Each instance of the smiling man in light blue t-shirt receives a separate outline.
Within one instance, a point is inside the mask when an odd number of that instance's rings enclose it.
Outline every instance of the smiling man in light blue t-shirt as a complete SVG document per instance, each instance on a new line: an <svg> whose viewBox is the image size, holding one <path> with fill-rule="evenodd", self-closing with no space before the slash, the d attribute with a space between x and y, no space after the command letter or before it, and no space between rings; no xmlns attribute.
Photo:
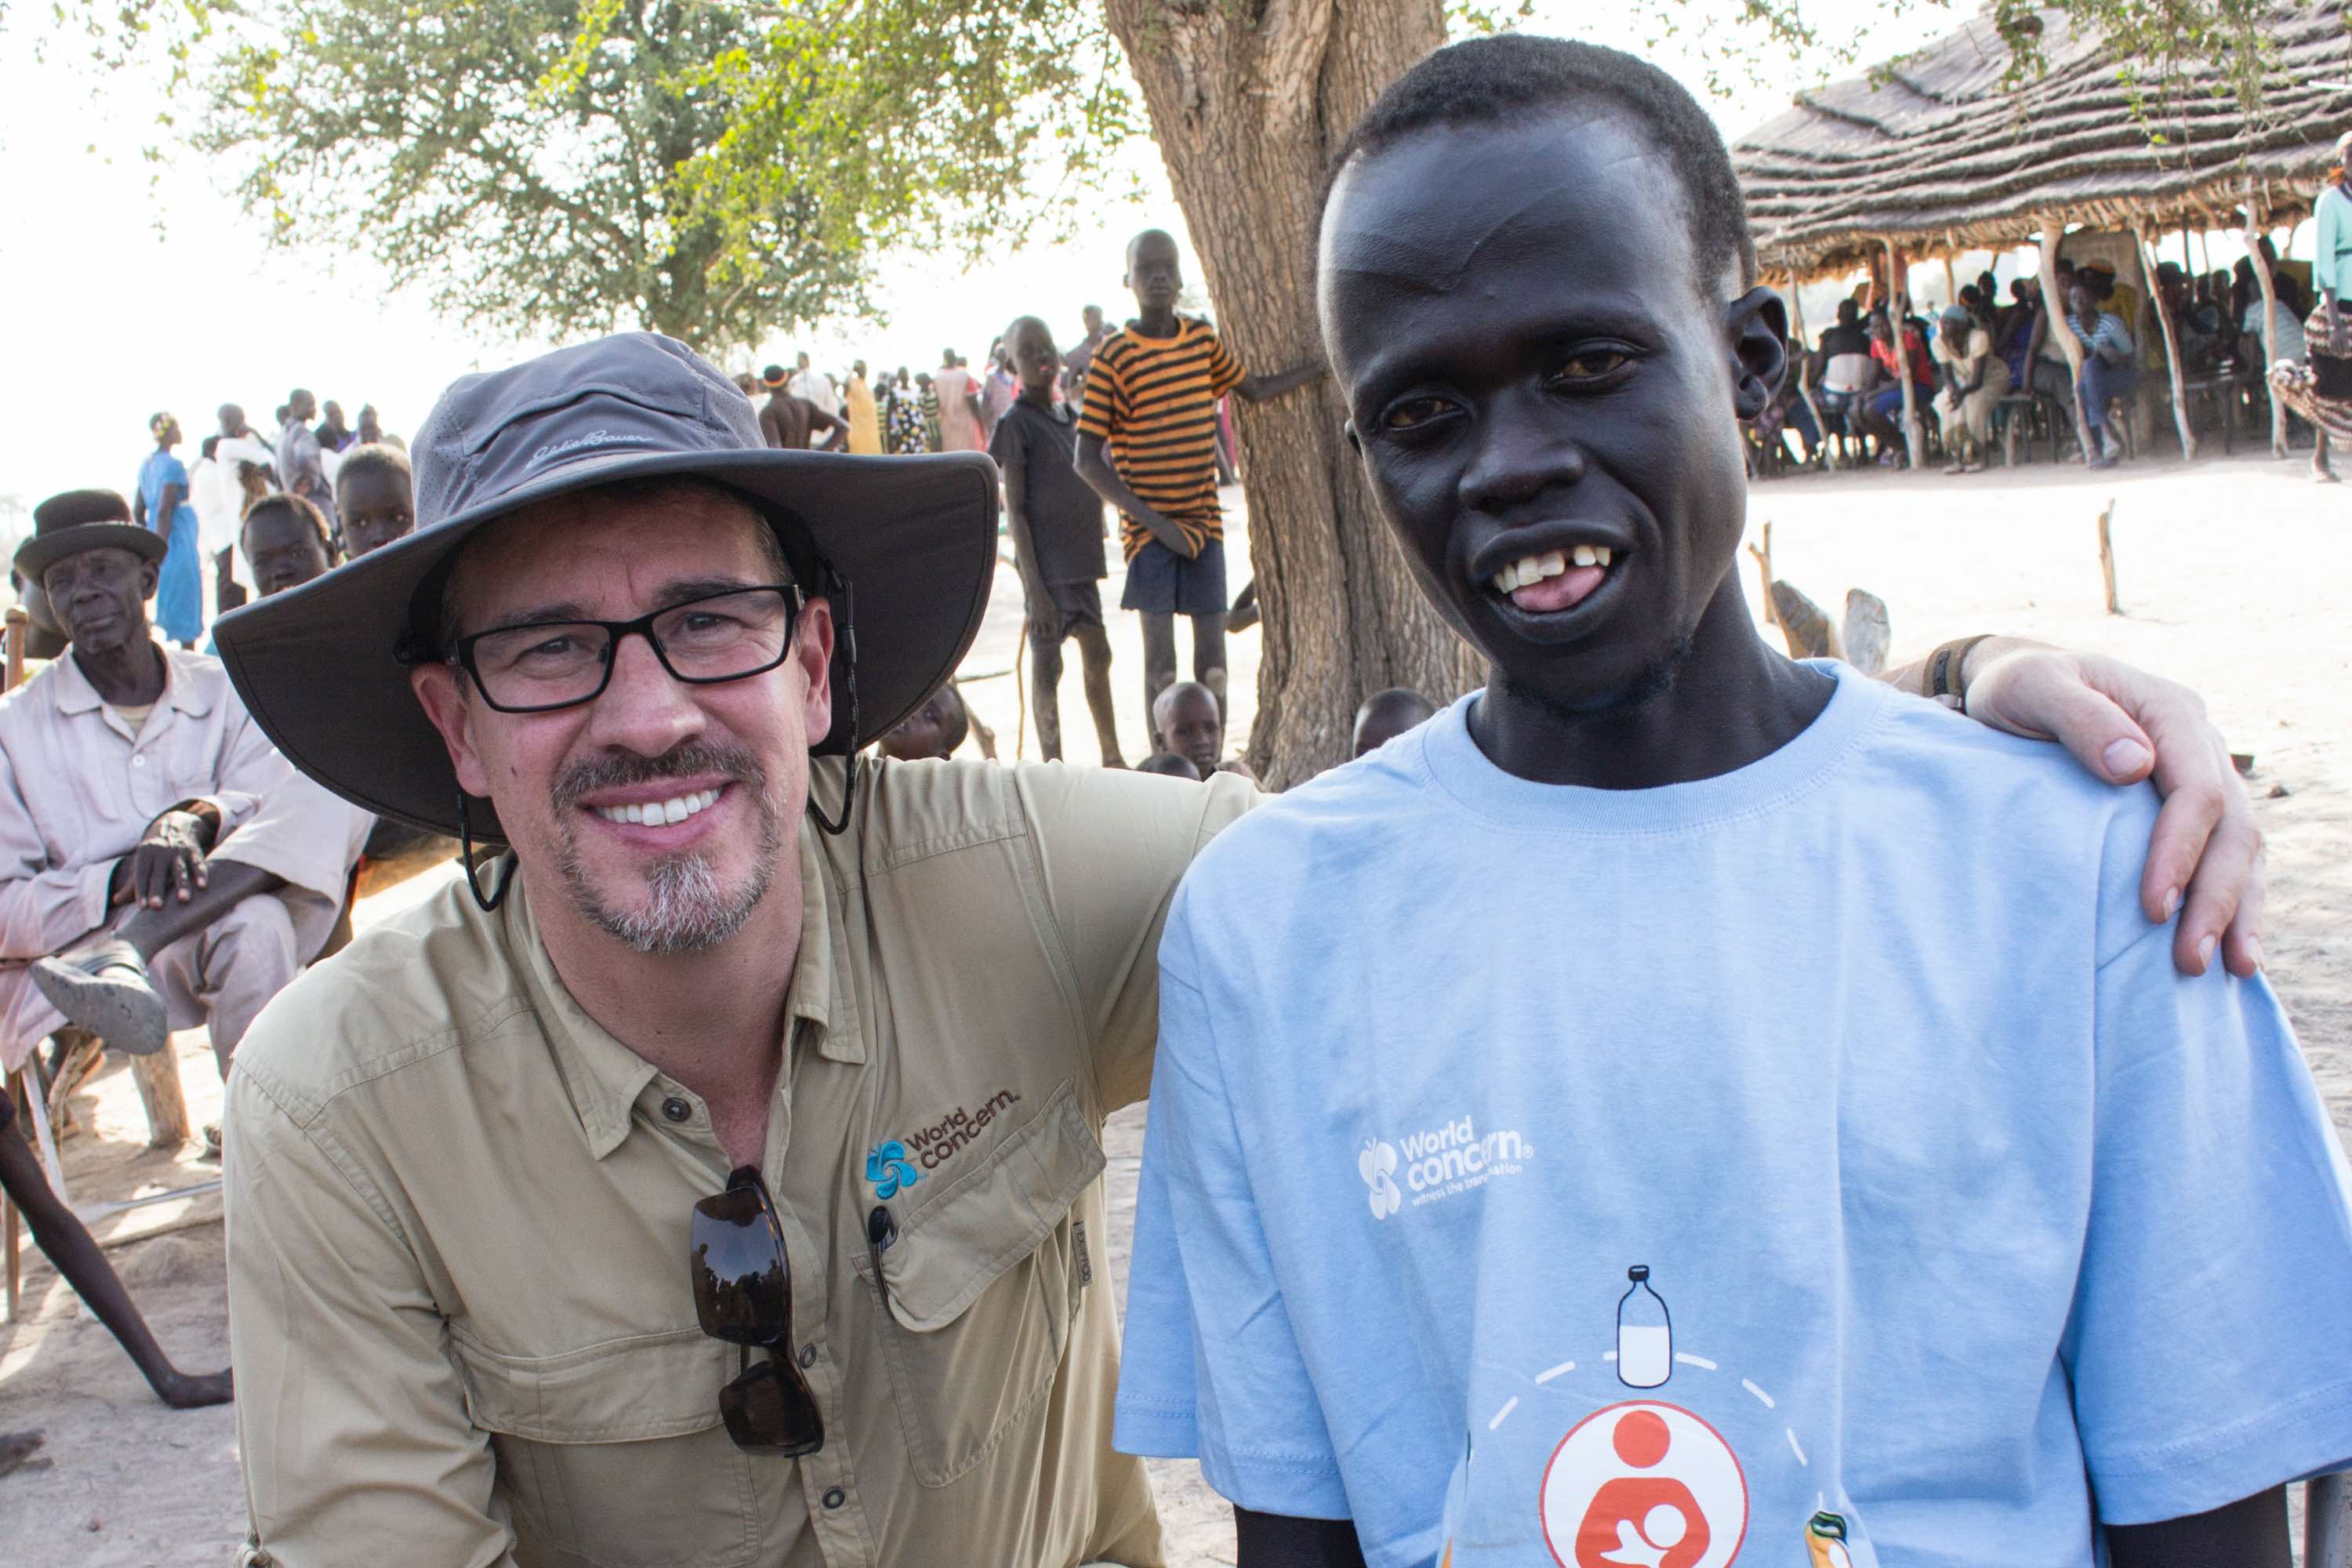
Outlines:
<svg viewBox="0 0 2352 1568"><path fill-rule="evenodd" d="M1393 86L1354 136L1326 207L1319 253L1325 339L1373 492L1426 591L1491 662L1487 688L1376 752L1252 812L1198 858L1171 912L1117 1433L1129 1452L1192 1454L1238 1511L1241 1568L1559 1563L1573 1568L2285 1568L2284 1482L2352 1462L2352 1226L2343 1159L2276 1000L2262 981L2179 974L2136 888L2155 795L2100 786L2057 756L1832 666L1790 664L1759 643L1733 569L1745 516L1738 421L1762 412L1785 365L1780 306L1755 273L1728 160L1701 111L1669 79L1612 50L1515 37L1444 49Z"/></svg>

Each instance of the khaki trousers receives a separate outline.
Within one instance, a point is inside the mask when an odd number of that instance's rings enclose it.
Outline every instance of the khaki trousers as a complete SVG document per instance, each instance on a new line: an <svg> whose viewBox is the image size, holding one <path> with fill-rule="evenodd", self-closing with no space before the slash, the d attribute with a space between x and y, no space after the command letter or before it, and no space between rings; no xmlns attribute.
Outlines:
<svg viewBox="0 0 2352 1568"><path fill-rule="evenodd" d="M293 918L283 896L268 892L243 899L210 927L183 938L159 952L149 963L150 979L164 1001L174 1030L207 1026L220 1071L226 1079L235 1047L264 1005L299 973L300 967ZM33 984L26 966L0 969L0 1039L36 1043L66 1022Z"/></svg>

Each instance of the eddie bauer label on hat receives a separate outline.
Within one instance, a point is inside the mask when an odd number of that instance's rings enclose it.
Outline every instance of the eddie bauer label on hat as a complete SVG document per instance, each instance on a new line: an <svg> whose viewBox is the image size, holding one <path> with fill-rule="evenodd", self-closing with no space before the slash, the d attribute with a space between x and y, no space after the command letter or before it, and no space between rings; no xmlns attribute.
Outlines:
<svg viewBox="0 0 2352 1568"><path fill-rule="evenodd" d="M613 444L654 444L652 437L638 435L617 434L600 428L566 440L542 445L532 452L530 461L534 465L581 448L592 448Z"/></svg>

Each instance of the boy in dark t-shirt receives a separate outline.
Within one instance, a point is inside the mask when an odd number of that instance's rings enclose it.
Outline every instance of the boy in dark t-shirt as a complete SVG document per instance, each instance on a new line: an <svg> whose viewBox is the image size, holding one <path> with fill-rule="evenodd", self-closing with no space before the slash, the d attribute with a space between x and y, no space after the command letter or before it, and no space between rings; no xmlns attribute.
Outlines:
<svg viewBox="0 0 2352 1568"><path fill-rule="evenodd" d="M1043 758L1053 762L1062 755L1057 689L1063 670L1062 643L1075 637L1080 648L1086 695L1105 766L1125 766L1118 746L1109 677L1111 656L1100 603L1099 581L1104 575L1102 500L1075 469L1073 416L1052 398L1061 362L1048 329L1040 319L1024 315L1008 326L1005 342L1020 385L1016 399L997 424L988 449L1002 471L1008 525L1024 588L1036 727Z"/></svg>
<svg viewBox="0 0 2352 1568"><path fill-rule="evenodd" d="M1102 499L1122 510L1121 540L1129 569L1120 605L1142 615L1147 682L1145 710L1176 675L1173 616L1182 613L1193 620L1193 676L1225 702L1224 617L1227 609L1222 523L1216 487L1216 401L1228 390L1254 403L1275 397L1322 374L1319 360L1272 375L1251 375L1230 353L1211 324L1175 312L1182 284L1176 242L1156 228L1138 235L1128 247L1126 281L1136 298L1139 315L1100 343L1088 365L1076 453L1076 470Z"/></svg>

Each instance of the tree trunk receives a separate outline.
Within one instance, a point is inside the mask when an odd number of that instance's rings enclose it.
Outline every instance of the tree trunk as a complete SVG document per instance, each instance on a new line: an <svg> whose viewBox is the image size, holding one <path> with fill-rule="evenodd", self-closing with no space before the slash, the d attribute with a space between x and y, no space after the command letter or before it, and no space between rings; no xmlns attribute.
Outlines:
<svg viewBox="0 0 2352 1568"><path fill-rule="evenodd" d="M1249 6L1213 0L1105 0L1108 18L1135 72L1223 336L1244 365L1263 374L1322 357L1310 275L1316 201L1328 156L1383 88L1444 40L1444 13L1436 0L1273 0ZM1406 685L1443 702L1480 682L1481 663L1424 600L1373 505L1358 461L1340 433L1346 410L1328 377L1262 406L1237 401L1254 569L1263 614L1258 707L1248 761L1269 787L1284 788L1348 757L1354 710L1369 693Z"/></svg>

